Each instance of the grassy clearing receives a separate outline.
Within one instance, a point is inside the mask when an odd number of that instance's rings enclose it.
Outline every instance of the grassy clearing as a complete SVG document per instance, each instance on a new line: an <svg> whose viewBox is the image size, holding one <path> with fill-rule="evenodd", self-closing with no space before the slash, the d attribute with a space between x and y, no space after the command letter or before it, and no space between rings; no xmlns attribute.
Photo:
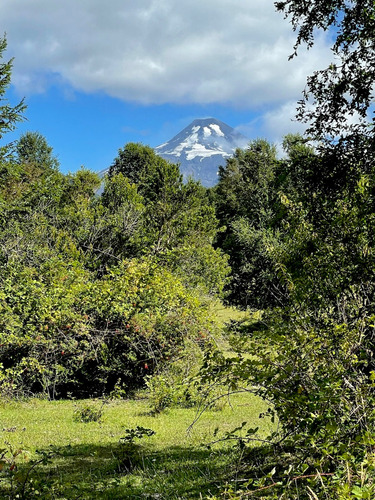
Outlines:
<svg viewBox="0 0 375 500"><path fill-rule="evenodd" d="M103 422L82 423L74 421L73 415L76 403L71 401L47 401L34 399L27 402L2 402L0 409L0 438L2 447L27 450L30 460L38 458L37 450L51 453L52 457L48 465L39 464L31 473L25 489L25 498L90 498L115 499L132 498L185 499L204 498L210 494L214 494L227 478L232 476L235 470L238 451L228 448L228 443L219 443L209 449L201 444L212 442L215 428L220 427L219 435L232 429L246 420L250 426L260 426L263 437L270 431L271 423L265 419L259 420L258 414L266 409L264 403L251 395L242 394L232 398L232 408L228 404L222 411L206 411L188 434L187 429L196 416L196 409L172 409L153 417L149 415L148 400L115 401L105 405ZM18 469L15 477L21 485L31 464L21 461L11 475L4 466L0 484L0 498L11 498L9 477ZM138 426L155 430L154 436L144 438L130 450L118 442L126 430Z"/></svg>

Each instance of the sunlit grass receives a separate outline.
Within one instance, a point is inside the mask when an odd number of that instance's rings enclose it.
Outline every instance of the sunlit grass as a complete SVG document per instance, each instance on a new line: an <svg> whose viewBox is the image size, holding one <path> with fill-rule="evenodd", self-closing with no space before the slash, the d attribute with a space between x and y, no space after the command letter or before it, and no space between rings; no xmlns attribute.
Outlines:
<svg viewBox="0 0 375 500"><path fill-rule="evenodd" d="M0 409L1 441L5 446L28 451L31 459L38 457L36 450L52 453L51 464L39 465L31 476L34 481L34 487L43 492L42 498L78 498L78 490L82 498L199 498L202 493L214 493L222 482L230 476L235 462L236 452L229 449L227 443L217 443L209 450L205 445L246 421L250 427L260 426L260 437L267 435L272 428L268 419L259 419L259 414L266 409L264 402L250 394L242 394L231 398L231 404L220 411L206 411L188 433L188 429L197 414L195 409L171 409L156 416L150 416L147 400L112 401L105 405L103 422L77 423L73 417L76 403L72 401L48 401L35 399L25 402L3 402ZM126 428L134 428L140 426L154 430L156 435L141 439L135 467L129 471L126 467L126 459L123 455L123 447L119 442ZM24 472L31 465L19 464L20 472ZM219 430L217 437L212 437L217 426ZM7 491L2 482L3 492Z"/></svg>
<svg viewBox="0 0 375 500"><path fill-rule="evenodd" d="M248 318L252 314L248 311L244 311L233 307L226 306L219 300L217 300L212 303L210 310L212 315L214 315L219 324L223 325L231 320L240 320Z"/></svg>

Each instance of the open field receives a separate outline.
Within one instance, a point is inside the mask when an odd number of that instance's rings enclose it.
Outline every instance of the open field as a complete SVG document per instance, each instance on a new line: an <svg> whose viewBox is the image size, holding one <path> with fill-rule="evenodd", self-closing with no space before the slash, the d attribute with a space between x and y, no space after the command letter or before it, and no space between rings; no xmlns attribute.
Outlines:
<svg viewBox="0 0 375 500"><path fill-rule="evenodd" d="M16 494L25 495L18 498L66 498L70 499L87 498L120 499L124 498L165 499L185 499L204 498L217 492L218 486L234 478L239 451L228 448L228 443L217 443L209 449L201 444L214 440L213 431L219 426L218 438L224 431L229 431L246 420L249 426L260 426L260 436L265 436L270 431L271 423L265 419L259 419L258 414L266 409L263 402L251 395L242 394L232 398L231 403L219 411L206 411L189 433L188 428L196 416L196 409L171 409L156 416L150 416L147 400L112 401L105 405L102 421L85 423L74 421L74 410L92 402L30 400L25 402L2 402L0 408L1 447L15 451L20 449L26 452L29 461L24 460L23 453L15 458L16 465L11 473L9 462L1 471L0 498L16 498ZM156 431L154 436L142 438L130 447L119 442L126 434L125 429L133 429L139 426ZM40 452L52 454L47 464L38 464L30 473L24 487L25 474L30 470L32 462L42 457ZM13 494L10 489L10 476L14 479ZM95 402L98 409L101 402Z"/></svg>

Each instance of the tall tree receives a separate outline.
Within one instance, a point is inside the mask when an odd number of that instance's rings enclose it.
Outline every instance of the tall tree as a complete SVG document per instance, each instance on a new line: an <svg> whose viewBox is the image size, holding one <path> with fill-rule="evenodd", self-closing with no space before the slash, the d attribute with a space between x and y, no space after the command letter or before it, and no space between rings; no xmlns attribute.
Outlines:
<svg viewBox="0 0 375 500"><path fill-rule="evenodd" d="M38 132L26 132L21 136L16 145L17 161L20 163L28 163L45 170L57 169L59 166L59 162L56 156L53 155L53 149L47 142L44 136Z"/></svg>
<svg viewBox="0 0 375 500"><path fill-rule="evenodd" d="M219 174L219 182L216 188L216 199L217 211L220 221L227 229L217 237L219 245L230 257L229 263L232 269L232 279L228 287L228 301L241 307L266 307L274 302L277 287L271 263L265 251L269 240L274 238L272 229L274 216L275 187L275 174L278 164L276 156L276 148L265 140L258 139L251 142L246 150L238 149L232 158L228 159L225 167L220 167Z"/></svg>
<svg viewBox="0 0 375 500"><path fill-rule="evenodd" d="M13 58L7 61L3 61L3 54L7 47L7 41L4 35L0 40L0 141L1 141L5 133L14 130L17 123L18 122L23 120L23 113L26 107L23 99L22 101L14 106L10 105L5 96L11 82L11 77L13 62ZM9 148L1 144L0 153L0 158L4 156L8 152Z"/></svg>
<svg viewBox="0 0 375 500"><path fill-rule="evenodd" d="M370 123L367 115L372 103L375 79L375 4L373 0L288 0L276 2L276 7L292 18L293 28L298 31L294 55L301 44L313 45L316 28L330 30L334 38L332 50L338 61L311 76L299 110L299 118L311 121L309 131L315 139L322 140L316 152L297 138L289 135L284 143L290 157L279 164L276 188L280 235L264 247L264 252L271 259L278 276L288 292L288 299L279 309L263 312L260 320L235 327L241 331L246 353L230 359L213 354L202 371L206 381L217 380L219 371L232 388L234 379L270 402L269 414L279 419L278 432L272 436L274 447L266 450L264 463L258 461L254 477L263 469L264 476L250 485L254 497L311 499L316 498L375 498L373 447L375 431L375 340L374 336L375 296L375 176L374 120ZM361 123L350 124L349 115L359 115ZM259 264L253 275L263 272Z"/></svg>
<svg viewBox="0 0 375 500"><path fill-rule="evenodd" d="M210 293L222 289L228 271L227 260L220 250L213 250L212 243L218 231L218 222L213 204L209 198L207 190L198 182L191 180L184 184L178 165L169 162L158 156L152 148L140 144L128 143L120 150L109 171L109 178L102 196L102 201L106 211L111 211L111 216L106 220L133 220L132 231L136 229L129 241L138 252L152 253L163 265L167 264L189 286L202 288ZM123 241L120 246L126 250ZM128 218L132 213L135 217ZM127 237L123 235L121 240Z"/></svg>
<svg viewBox="0 0 375 500"><path fill-rule="evenodd" d="M137 184L142 183L147 184L147 181L158 166L164 165L166 162L161 157L157 156L152 148L139 143L127 143L124 147L119 149L118 154L109 169L109 177L114 175L120 173L129 179L129 181Z"/></svg>

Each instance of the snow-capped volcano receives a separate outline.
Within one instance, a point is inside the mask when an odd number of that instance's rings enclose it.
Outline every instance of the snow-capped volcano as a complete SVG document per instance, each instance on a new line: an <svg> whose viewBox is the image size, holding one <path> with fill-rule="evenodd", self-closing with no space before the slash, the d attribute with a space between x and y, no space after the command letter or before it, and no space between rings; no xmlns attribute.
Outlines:
<svg viewBox="0 0 375 500"><path fill-rule="evenodd" d="M232 156L237 147L245 147L248 141L243 135L237 132L231 127L216 119L212 118L194 120L191 124L166 143L160 145L155 148L156 153L168 160L174 163L179 163L181 171L185 179L189 176L201 181L204 186L213 186L217 181L217 175L218 167L225 164L226 159Z"/></svg>

